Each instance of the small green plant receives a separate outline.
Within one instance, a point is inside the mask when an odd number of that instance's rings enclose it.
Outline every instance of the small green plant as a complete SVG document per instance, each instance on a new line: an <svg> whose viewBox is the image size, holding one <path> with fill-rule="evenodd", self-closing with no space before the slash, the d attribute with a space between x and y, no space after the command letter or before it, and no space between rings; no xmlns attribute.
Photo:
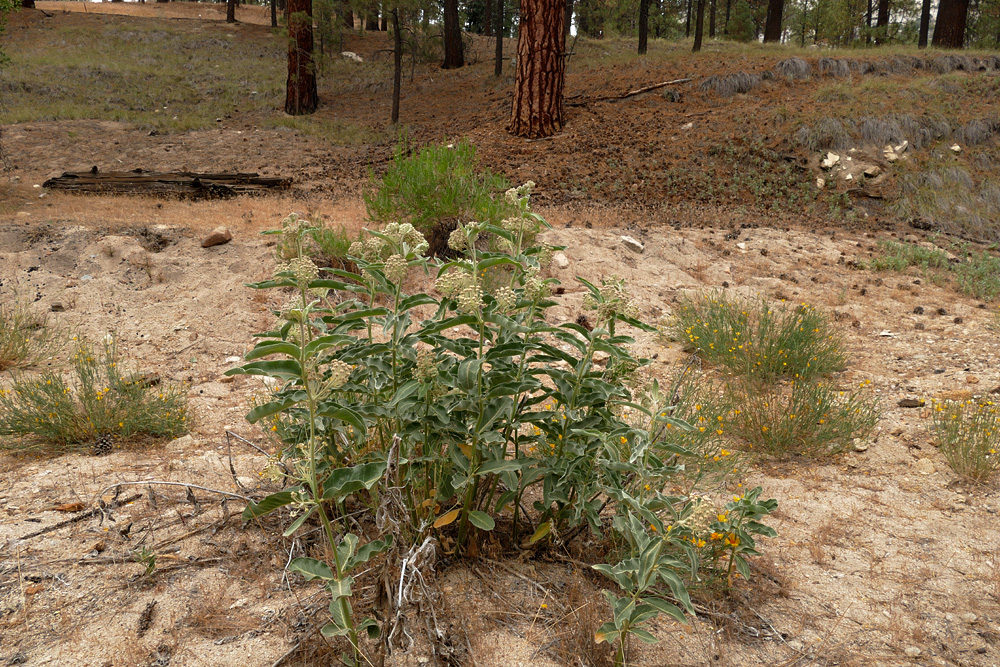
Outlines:
<svg viewBox="0 0 1000 667"><path fill-rule="evenodd" d="M959 476L976 483L986 482L1000 467L1000 407L995 402L986 400L969 401L934 401L933 406L933 435L950 466Z"/></svg>
<svg viewBox="0 0 1000 667"><path fill-rule="evenodd" d="M9 388L0 389L0 435L18 436L18 440L4 439L1 447L9 449L25 449L37 445L26 438L32 436L44 444L62 450L70 450L94 441L98 435L112 435L124 439L141 434L159 437L175 437L187 431L186 402L182 391L176 387L152 386L123 371L116 343L108 337L99 352L83 341L76 345L71 360L72 372L69 380L59 373L48 371L33 376L15 375Z"/></svg>
<svg viewBox="0 0 1000 667"><path fill-rule="evenodd" d="M940 248L893 241L881 241L879 245L879 254L867 263L870 270L902 272L912 266L921 267L925 276L936 283L944 281L944 275L953 277L962 293L981 300L990 301L1000 296L1000 258L987 249L978 252L971 250L968 244L952 244L951 249L963 259L951 262L946 252Z"/></svg>
<svg viewBox="0 0 1000 667"><path fill-rule="evenodd" d="M826 316L812 306L802 304L795 308L771 307L761 299L755 302L740 302L731 300L721 291L687 298L675 312L674 335L695 350L707 361L721 365L737 375L756 378L761 381L771 381L779 377L807 379L824 375L843 368L846 360L839 334L832 329Z"/></svg>
<svg viewBox="0 0 1000 667"><path fill-rule="evenodd" d="M849 390L838 390L831 382L799 380L790 382L789 386L764 384L757 382L731 382L726 390L734 423L734 431L758 453L777 457L798 455L825 456L841 452L852 446L855 440L866 438L877 423L880 413L878 401L869 388L869 381L862 382L859 386Z"/></svg>
<svg viewBox="0 0 1000 667"><path fill-rule="evenodd" d="M901 272L912 266L918 266L924 270L946 268L948 264L948 255L938 247L931 247L910 243L883 240L878 243L878 255L868 262L867 268L876 271L892 271Z"/></svg>
<svg viewBox="0 0 1000 667"><path fill-rule="evenodd" d="M21 297L17 293L4 292L0 294L0 371L12 368L24 368L32 365L56 351L59 342L56 334L47 325L47 317L32 309L29 301Z"/></svg>
<svg viewBox="0 0 1000 667"><path fill-rule="evenodd" d="M369 217L377 223L408 222L426 236L436 233L442 236L440 243L430 238L432 255L445 250L447 236L457 221L473 220L495 224L514 213L514 203L501 195L510 186L503 177L487 171L477 171L476 148L466 139L453 144L411 149L405 140L399 140L393 161L386 173L379 179L371 174L369 190L363 194ZM447 229L435 232L443 224Z"/></svg>
<svg viewBox="0 0 1000 667"><path fill-rule="evenodd" d="M152 550L144 546L132 551L132 557L135 562L142 563L146 568L141 577L145 578L149 576L155 571L157 559L157 554Z"/></svg>

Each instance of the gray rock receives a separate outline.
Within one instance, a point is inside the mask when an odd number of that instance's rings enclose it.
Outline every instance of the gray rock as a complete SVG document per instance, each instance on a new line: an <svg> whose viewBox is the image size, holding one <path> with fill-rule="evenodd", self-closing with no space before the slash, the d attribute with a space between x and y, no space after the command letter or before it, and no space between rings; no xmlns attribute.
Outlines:
<svg viewBox="0 0 1000 667"><path fill-rule="evenodd" d="M645 247L642 243L635 239L629 236L621 236L621 241L624 246L628 249L634 252L638 253L642 253Z"/></svg>

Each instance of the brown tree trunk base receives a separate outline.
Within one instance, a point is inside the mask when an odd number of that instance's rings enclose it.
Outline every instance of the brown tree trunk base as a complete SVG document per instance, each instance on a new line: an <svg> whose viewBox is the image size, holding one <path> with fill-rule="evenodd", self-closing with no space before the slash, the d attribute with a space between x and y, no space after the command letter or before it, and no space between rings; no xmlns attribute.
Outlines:
<svg viewBox="0 0 1000 667"><path fill-rule="evenodd" d="M553 135L563 127L564 119L563 93L566 67L564 22L565 18L565 0L521 0L520 7L521 12L516 69L515 91L508 131L516 136L528 138L540 138Z"/></svg>

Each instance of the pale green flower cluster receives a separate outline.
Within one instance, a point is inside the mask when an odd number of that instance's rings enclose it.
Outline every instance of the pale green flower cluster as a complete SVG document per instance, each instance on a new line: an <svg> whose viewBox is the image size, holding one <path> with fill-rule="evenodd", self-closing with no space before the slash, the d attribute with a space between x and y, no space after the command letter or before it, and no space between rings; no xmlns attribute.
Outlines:
<svg viewBox="0 0 1000 667"><path fill-rule="evenodd" d="M526 183L516 188L511 188L505 193L505 197L508 202L512 204L518 204L530 198L530 194L535 186L534 181L527 181Z"/></svg>
<svg viewBox="0 0 1000 667"><path fill-rule="evenodd" d="M329 376L324 384L325 388L332 391L341 387L347 382L353 372L354 368L350 365L340 360L333 360L328 363Z"/></svg>
<svg viewBox="0 0 1000 667"><path fill-rule="evenodd" d="M283 238L287 239L291 237L295 237L303 227L307 226L307 224L299 218L298 214L292 213L282 220L281 225Z"/></svg>
<svg viewBox="0 0 1000 667"><path fill-rule="evenodd" d="M431 383L437 376L437 370L434 349L427 347L419 349L417 353L416 366L414 373L414 377L421 383Z"/></svg>
<svg viewBox="0 0 1000 667"><path fill-rule="evenodd" d="M468 240L464 229L459 225L450 233L448 241L448 247L457 252L462 252L468 248Z"/></svg>
<svg viewBox="0 0 1000 667"><path fill-rule="evenodd" d="M449 298L453 298L473 283L473 278L469 273L460 270L456 270L440 275L435 282L435 287L439 293Z"/></svg>
<svg viewBox="0 0 1000 667"><path fill-rule="evenodd" d="M355 241L349 246L348 255L362 259L369 262L375 262L381 259L382 252L386 245L385 240L379 237L371 236L363 241Z"/></svg>
<svg viewBox="0 0 1000 667"><path fill-rule="evenodd" d="M514 291L509 286L502 286L496 290L494 297L497 303L498 310L502 313L508 313L513 310L517 302L517 297Z"/></svg>
<svg viewBox="0 0 1000 667"><path fill-rule="evenodd" d="M401 254L392 254L386 261L384 267L384 272L387 278L392 282L397 284L401 283L407 274L408 264Z"/></svg>
<svg viewBox="0 0 1000 667"><path fill-rule="evenodd" d="M474 314L483 306L483 292L480 285L469 285L462 289L457 298L459 312L466 314Z"/></svg>
<svg viewBox="0 0 1000 667"><path fill-rule="evenodd" d="M716 520L718 512L711 500L707 498L700 498L697 501L692 512L684 522L693 534L700 536L709 533L712 525Z"/></svg>
<svg viewBox="0 0 1000 667"><path fill-rule="evenodd" d="M609 320L612 316L616 315L634 318L640 313L638 307L627 290L625 281L616 276L612 277L603 281L599 291L599 298L589 293L584 299L584 308L591 310L596 310L598 321L603 322Z"/></svg>
<svg viewBox="0 0 1000 667"><path fill-rule="evenodd" d="M526 273L524 284L524 293L527 298L534 301L540 298L544 298L548 293L548 287L539 275L539 269L535 267L530 267Z"/></svg>
<svg viewBox="0 0 1000 667"><path fill-rule="evenodd" d="M397 248L401 248L405 245L416 255L421 255L427 251L429 246L422 233L415 229L411 223L390 223L380 231L393 242Z"/></svg>
<svg viewBox="0 0 1000 667"><path fill-rule="evenodd" d="M295 257L288 263L287 270L293 272L297 283L302 287L306 287L312 281L317 279L319 275L318 268L309 257Z"/></svg>

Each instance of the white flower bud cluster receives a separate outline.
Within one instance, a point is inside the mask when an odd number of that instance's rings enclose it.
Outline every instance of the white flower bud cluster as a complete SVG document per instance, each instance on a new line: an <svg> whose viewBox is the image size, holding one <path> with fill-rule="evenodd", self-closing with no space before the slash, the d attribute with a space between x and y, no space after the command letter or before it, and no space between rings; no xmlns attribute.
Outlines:
<svg viewBox="0 0 1000 667"><path fill-rule="evenodd" d="M330 375L324 384L327 389L332 390L340 388L347 382L354 370L354 367L340 360L331 360L328 365Z"/></svg>
<svg viewBox="0 0 1000 667"><path fill-rule="evenodd" d="M513 310L517 301L517 297L514 291L507 286L502 286L496 290L494 297L497 302L497 308L502 313L508 313Z"/></svg>
<svg viewBox="0 0 1000 667"><path fill-rule="evenodd" d="M614 314L633 318L638 316L639 312L638 307L627 290L625 281L616 276L612 277L603 281L599 291L600 299L589 293L584 299L584 308L591 310L596 310L598 322L608 321Z"/></svg>
<svg viewBox="0 0 1000 667"><path fill-rule="evenodd" d="M457 252L462 252L468 248L468 242L465 231L460 225L450 233L448 241L448 247Z"/></svg>
<svg viewBox="0 0 1000 667"><path fill-rule="evenodd" d="M477 285L467 285L459 294L457 298L459 312L466 314L474 314L482 307L483 301L483 290Z"/></svg>
<svg viewBox="0 0 1000 667"><path fill-rule="evenodd" d="M536 256L541 267L543 268L548 266L552 263L554 255L554 250L553 246L546 244L542 244Z"/></svg>
<svg viewBox="0 0 1000 667"><path fill-rule="evenodd" d="M547 285L539 276L539 271L535 266L528 269L524 282L524 292L526 297L533 301L540 298L544 298L548 293Z"/></svg>
<svg viewBox="0 0 1000 667"><path fill-rule="evenodd" d="M297 235L303 225L297 213L292 213L285 218L281 222L283 238L288 238Z"/></svg>
<svg viewBox="0 0 1000 667"><path fill-rule="evenodd" d="M718 512L714 504L710 499L702 497L696 500L694 508L692 512L684 522L694 535L703 535L710 532L712 524L716 521Z"/></svg>
<svg viewBox="0 0 1000 667"><path fill-rule="evenodd" d="M440 275L435 282L435 287L439 293L449 298L455 297L459 293L468 286L472 284L472 276L464 271L456 270Z"/></svg>
<svg viewBox="0 0 1000 667"><path fill-rule="evenodd" d="M297 282L300 286L305 287L313 280L317 279L319 275L318 268L309 257L298 257L291 260L288 265L288 269L294 273Z"/></svg>
<svg viewBox="0 0 1000 667"><path fill-rule="evenodd" d="M408 267L406 260L400 254L392 254L386 261L384 267L384 272L387 278L392 282L397 284L401 283L406 276Z"/></svg>
<svg viewBox="0 0 1000 667"><path fill-rule="evenodd" d="M437 370L434 350L430 348L420 348L417 353L416 367L414 372L414 376L420 383L431 383L437 376Z"/></svg>
<svg viewBox="0 0 1000 667"><path fill-rule="evenodd" d="M405 244L415 255L422 255L430 247L422 233L415 229L411 223L391 223L381 230L399 249Z"/></svg>

